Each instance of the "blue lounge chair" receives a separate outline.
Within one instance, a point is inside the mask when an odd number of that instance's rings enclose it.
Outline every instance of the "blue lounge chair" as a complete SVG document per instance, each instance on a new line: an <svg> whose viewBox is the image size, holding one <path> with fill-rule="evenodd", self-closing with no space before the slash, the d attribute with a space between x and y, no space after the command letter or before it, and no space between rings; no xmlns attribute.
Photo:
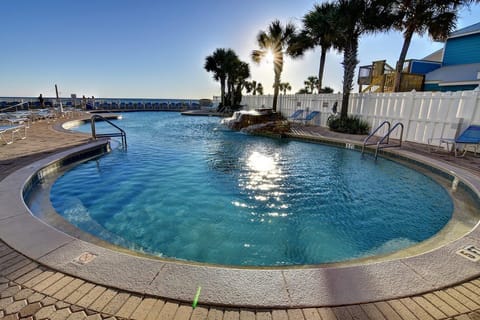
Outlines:
<svg viewBox="0 0 480 320"><path fill-rule="evenodd" d="M431 142L435 140L439 141L438 148L443 144L446 144L447 150L450 150L450 146L452 146L455 156L456 157L462 157L466 155L468 145L474 146L474 156L476 156L478 149L480 145L480 125L471 125L464 130L457 138L453 139L442 138L436 139L432 138L428 140L428 143L430 151ZM464 145L463 151L459 152L457 145Z"/></svg>
<svg viewBox="0 0 480 320"><path fill-rule="evenodd" d="M298 110L296 110L289 118L289 119L294 120L299 120L299 117L303 114L304 110L300 109Z"/></svg>
<svg viewBox="0 0 480 320"><path fill-rule="evenodd" d="M310 121L314 119L319 113L320 115L320 112L318 111L313 111L309 113L306 117L301 119L297 119L297 120L301 120L305 121L305 124Z"/></svg>
<svg viewBox="0 0 480 320"><path fill-rule="evenodd" d="M320 112L316 111L312 111L314 112L309 113L304 120L309 121L316 117Z"/></svg>

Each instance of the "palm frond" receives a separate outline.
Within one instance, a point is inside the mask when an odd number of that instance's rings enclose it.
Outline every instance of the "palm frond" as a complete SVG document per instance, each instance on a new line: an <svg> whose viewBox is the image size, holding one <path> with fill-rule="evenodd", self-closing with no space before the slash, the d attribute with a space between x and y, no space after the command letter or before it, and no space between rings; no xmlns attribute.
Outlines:
<svg viewBox="0 0 480 320"><path fill-rule="evenodd" d="M264 31L260 31L258 35L257 36L257 42L260 49L264 49L265 50L269 48L270 46L271 40L269 36Z"/></svg>
<svg viewBox="0 0 480 320"><path fill-rule="evenodd" d="M283 29L280 21L279 20L275 20L269 25L268 29L268 33L270 38L272 39L276 39L278 40L282 38L283 33Z"/></svg>
<svg viewBox="0 0 480 320"><path fill-rule="evenodd" d="M449 11L441 13L436 16L428 27L428 33L434 40L439 41L445 41L450 33L454 30L456 26L457 16L455 12Z"/></svg>
<svg viewBox="0 0 480 320"><path fill-rule="evenodd" d="M259 64L262 60L266 55L266 51L264 50L253 50L251 54L251 57L254 62L258 64L258 62Z"/></svg>
<svg viewBox="0 0 480 320"><path fill-rule="evenodd" d="M287 23L283 31L281 39L282 39L282 42L289 42L291 38L296 36L297 29L295 25L292 23Z"/></svg>

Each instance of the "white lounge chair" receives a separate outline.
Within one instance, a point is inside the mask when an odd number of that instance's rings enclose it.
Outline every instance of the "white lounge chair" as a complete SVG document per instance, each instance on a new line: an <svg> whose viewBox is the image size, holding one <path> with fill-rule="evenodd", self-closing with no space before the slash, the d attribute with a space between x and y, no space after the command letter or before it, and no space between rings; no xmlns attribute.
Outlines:
<svg viewBox="0 0 480 320"><path fill-rule="evenodd" d="M1 113L0 116L0 121L4 122L8 122L8 124L13 125L19 125L24 124L28 127L30 127L31 118L26 117L24 113L18 113L14 112L12 113Z"/></svg>
<svg viewBox="0 0 480 320"><path fill-rule="evenodd" d="M4 141L6 145L12 144L15 138L15 134L20 134L19 138L23 140L24 139L26 138L26 129L27 129L25 125L16 125L12 126L0 126L0 140ZM10 136L11 133L11 138Z"/></svg>

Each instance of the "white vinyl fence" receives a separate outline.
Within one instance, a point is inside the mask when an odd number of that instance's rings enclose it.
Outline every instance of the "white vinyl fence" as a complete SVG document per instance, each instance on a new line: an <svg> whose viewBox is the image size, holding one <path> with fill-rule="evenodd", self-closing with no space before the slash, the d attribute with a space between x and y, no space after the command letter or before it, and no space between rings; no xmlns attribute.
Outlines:
<svg viewBox="0 0 480 320"><path fill-rule="evenodd" d="M392 125L398 122L402 122L405 128L404 133L404 140L421 143L427 143L429 138L454 138L470 124L480 124L480 88L470 91L444 92L420 92L384 93L354 93L350 95L349 108L349 114L358 116L370 123L372 130L385 120L391 121ZM336 101L340 112L342 94L321 94L319 95L280 95L277 108L285 117L289 117L295 110L304 109L304 117L307 113L319 110L320 114L307 124L312 125L327 126L327 119L332 113L332 107ZM272 95L256 96L251 95L242 97L242 104L251 109L263 107L271 107L273 99ZM392 137L398 137L396 132Z"/></svg>
<svg viewBox="0 0 480 320"><path fill-rule="evenodd" d="M310 112L319 110L320 114L310 121L308 124L322 126L327 126L327 120L330 115L332 115L332 107L336 101L338 106L338 111L340 111L342 98L342 94L322 94L318 95L304 94L299 94L295 95L279 95L277 106L277 111L281 112L283 116L287 118L297 110L301 109L304 110L303 117L305 117ZM273 102L273 95L266 95L258 96L258 95L242 96L242 105L246 105L250 109L254 109L264 107L271 107Z"/></svg>

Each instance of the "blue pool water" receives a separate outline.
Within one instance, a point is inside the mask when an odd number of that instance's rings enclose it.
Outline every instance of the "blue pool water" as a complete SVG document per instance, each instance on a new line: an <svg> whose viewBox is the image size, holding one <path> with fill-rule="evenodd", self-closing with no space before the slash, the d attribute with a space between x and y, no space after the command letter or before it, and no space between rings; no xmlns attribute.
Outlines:
<svg viewBox="0 0 480 320"><path fill-rule="evenodd" d="M393 161L364 159L355 151L316 144L251 136L222 129L218 118L196 117L183 117L175 113L127 113L116 123L127 131L128 151L116 150L100 158L86 162L66 172L51 186L51 201L57 212L85 231L112 243L149 254L185 260L230 265L248 265L265 266L315 264L340 261L395 251L427 239L439 231L450 219L453 209L452 201L445 189L428 177Z"/></svg>

